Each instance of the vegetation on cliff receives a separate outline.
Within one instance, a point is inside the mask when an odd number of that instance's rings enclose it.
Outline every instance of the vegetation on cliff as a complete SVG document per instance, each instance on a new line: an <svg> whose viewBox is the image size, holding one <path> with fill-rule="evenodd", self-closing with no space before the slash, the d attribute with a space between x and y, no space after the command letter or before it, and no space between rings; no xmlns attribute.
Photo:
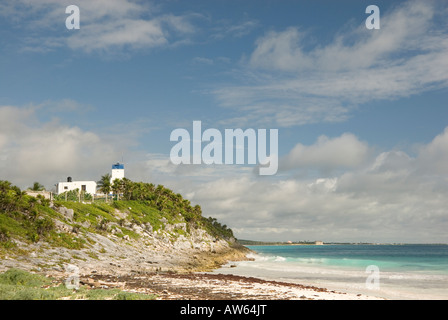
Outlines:
<svg viewBox="0 0 448 320"><path fill-rule="evenodd" d="M170 232L174 235L188 234L193 229L202 229L218 239L233 240L232 230L211 217L205 218L199 205L193 205L179 194L161 185L156 186L151 183L133 182L126 178L119 181L115 181L111 188L116 195L121 195L107 201L98 201L87 203L72 201L65 201L65 195L59 196L52 202L40 195L33 197L7 181L0 180L0 249L5 250L14 248L17 240L30 243L45 241L54 246L60 246L76 249L82 248L87 239L74 236L77 232L86 231L97 233L112 233L120 237L138 238L139 234L125 227L131 225L141 226L156 231L164 228L166 224L175 226ZM61 231L54 222L58 220L66 222L73 229L68 232ZM125 216L117 217L116 212L125 213ZM70 216L67 222L67 211Z"/></svg>
<svg viewBox="0 0 448 320"><path fill-rule="evenodd" d="M123 291L115 288L111 289L101 289L89 290L86 286L82 286L77 290L67 288L63 282L37 274L33 274L19 269L11 268L0 275L0 300L44 300L67 299L100 300L106 299L111 300L151 300L156 298L153 295L143 294Z"/></svg>
<svg viewBox="0 0 448 320"><path fill-rule="evenodd" d="M231 229L211 217L205 218L199 205L193 205L186 199L161 185L155 186L149 183L138 183L123 179L112 184L113 196L107 199L89 198L74 190L50 200L37 192L32 192L33 196L8 182L0 180L0 271L6 271L0 277L0 300L11 299L155 299L151 294L140 294L124 291L118 287L110 287L106 290L91 284L91 275L139 275L143 273L210 271L229 261L244 259L247 251L236 242ZM70 290L63 282L74 269L82 278L82 286L77 290Z"/></svg>

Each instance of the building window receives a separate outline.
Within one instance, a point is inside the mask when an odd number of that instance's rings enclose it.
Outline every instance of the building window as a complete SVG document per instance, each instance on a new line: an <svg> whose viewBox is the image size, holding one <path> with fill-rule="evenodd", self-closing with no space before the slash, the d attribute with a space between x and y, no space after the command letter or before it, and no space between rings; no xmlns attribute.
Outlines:
<svg viewBox="0 0 448 320"><path fill-rule="evenodd" d="M86 190L86 185L81 185L81 190L85 192Z"/></svg>
<svg viewBox="0 0 448 320"><path fill-rule="evenodd" d="M68 190L68 186L64 186L64 190Z"/></svg>

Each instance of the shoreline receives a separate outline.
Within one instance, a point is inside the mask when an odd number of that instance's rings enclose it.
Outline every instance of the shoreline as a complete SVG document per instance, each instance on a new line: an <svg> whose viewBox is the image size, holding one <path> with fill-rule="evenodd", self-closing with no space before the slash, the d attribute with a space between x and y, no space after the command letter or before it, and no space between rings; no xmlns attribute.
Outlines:
<svg viewBox="0 0 448 320"><path fill-rule="evenodd" d="M300 284L242 276L230 274L193 272L188 273L160 272L158 273L149 273L138 275L118 276L102 275L98 274L86 279L81 279L82 283L101 287L119 287L123 290L130 292L143 293L157 296L156 300L386 300L377 297L360 294L355 294Z"/></svg>
<svg viewBox="0 0 448 320"><path fill-rule="evenodd" d="M191 252L188 258L183 254L172 255L168 256L153 252L151 258L153 266L149 268L146 265L148 261L142 262L136 257L127 263L113 259L80 261L79 268L79 275L80 285L92 290L100 288L107 289L117 288L127 292L143 293L156 296L156 300L378 300L382 298L361 294L356 294L314 286L276 280L269 280L256 277L219 273L219 269L236 261L249 261L253 259L248 255L253 251L244 246L237 246L214 252ZM63 283L71 274L62 268L53 267L45 270L36 270L36 258L22 256L22 259L7 259L1 261L0 266L3 270L13 267L52 277L59 283Z"/></svg>

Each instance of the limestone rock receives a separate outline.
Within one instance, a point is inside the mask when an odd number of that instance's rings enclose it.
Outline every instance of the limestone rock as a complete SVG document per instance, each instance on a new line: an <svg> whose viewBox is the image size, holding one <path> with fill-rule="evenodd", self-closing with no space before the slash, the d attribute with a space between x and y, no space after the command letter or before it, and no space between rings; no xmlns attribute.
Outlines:
<svg viewBox="0 0 448 320"><path fill-rule="evenodd" d="M57 211L60 213L69 220L72 221L74 216L74 211L73 209L69 209L65 207L61 206L62 207L59 207Z"/></svg>

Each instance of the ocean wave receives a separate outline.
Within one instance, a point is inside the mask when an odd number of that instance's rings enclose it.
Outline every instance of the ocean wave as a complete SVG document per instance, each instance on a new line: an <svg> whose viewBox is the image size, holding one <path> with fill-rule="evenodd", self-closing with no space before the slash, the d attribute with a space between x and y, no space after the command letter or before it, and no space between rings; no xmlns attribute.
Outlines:
<svg viewBox="0 0 448 320"><path fill-rule="evenodd" d="M404 268L400 271L399 265L391 263L385 264L381 262L373 260L351 259L344 258L340 259L301 257L288 257L277 255L251 254L247 257L254 259L246 264L249 267L261 270L264 269L267 271L276 271L284 273L291 273L295 274L300 273L331 275L338 275L346 277L366 277L366 268L370 265L378 265L381 277L384 279L399 280L440 280L447 281L448 275L430 274L426 272L418 272Z"/></svg>
<svg viewBox="0 0 448 320"><path fill-rule="evenodd" d="M441 297L448 297L448 274L445 262L440 258L427 259L411 256L378 255L370 254L371 250L379 250L375 247L369 246L359 253L359 247L344 247L339 248L327 247L303 247L267 248L265 252L258 252L250 256L255 260L242 262L229 272L249 276L320 286L327 288L338 288L358 291L367 290L366 282L371 273L365 271L369 265L377 265L379 272L380 290L376 293L391 297L413 297L420 298L428 296ZM347 249L357 250L354 254Z"/></svg>

